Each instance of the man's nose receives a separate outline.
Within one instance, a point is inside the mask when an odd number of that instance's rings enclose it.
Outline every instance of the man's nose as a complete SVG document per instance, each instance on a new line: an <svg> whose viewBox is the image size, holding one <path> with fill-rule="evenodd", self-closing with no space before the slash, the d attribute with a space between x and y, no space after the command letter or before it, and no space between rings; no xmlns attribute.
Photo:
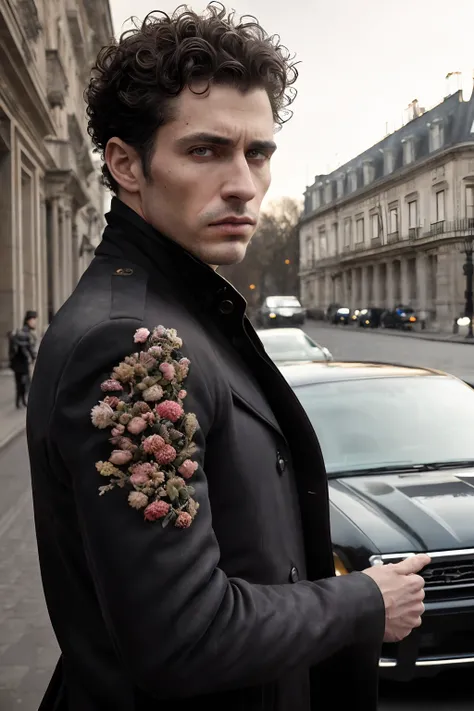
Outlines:
<svg viewBox="0 0 474 711"><path fill-rule="evenodd" d="M256 189L253 176L248 163L244 156L239 158L231 162L228 167L228 176L222 188L222 198L225 200L237 200L241 202L250 202L256 195Z"/></svg>

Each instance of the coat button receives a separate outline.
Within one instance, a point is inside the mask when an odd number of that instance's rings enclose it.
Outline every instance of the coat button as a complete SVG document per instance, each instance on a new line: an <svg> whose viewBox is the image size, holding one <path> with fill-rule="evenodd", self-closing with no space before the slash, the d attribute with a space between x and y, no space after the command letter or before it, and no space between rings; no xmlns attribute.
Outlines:
<svg viewBox="0 0 474 711"><path fill-rule="evenodd" d="M284 472L286 468L286 461L285 459L280 452L277 452L277 470L281 476Z"/></svg>
<svg viewBox="0 0 474 711"><path fill-rule="evenodd" d="M227 299L222 301L219 305L219 312L224 315L228 315L232 313L234 309L234 304L231 300L227 300Z"/></svg>
<svg viewBox="0 0 474 711"><path fill-rule="evenodd" d="M292 583L295 583L299 581L299 574L298 569L294 566L293 566L290 571L290 573L289 578Z"/></svg>

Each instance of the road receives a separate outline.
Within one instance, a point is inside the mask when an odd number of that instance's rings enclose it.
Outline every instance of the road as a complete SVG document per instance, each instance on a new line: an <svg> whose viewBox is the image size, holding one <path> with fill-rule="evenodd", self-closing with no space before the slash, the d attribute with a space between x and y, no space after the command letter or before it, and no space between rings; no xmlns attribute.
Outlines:
<svg viewBox="0 0 474 711"><path fill-rule="evenodd" d="M0 500L0 711L37 711L39 702L58 656L58 649L51 630L42 594L34 536L26 445L24 437L20 437L0 452L0 484L2 493ZM330 348L336 358L344 359L385 360L444 369L462 376L474 375L474 346L436 342L363 331L358 329L323 326L309 322L305 329L314 339ZM423 680L409 684L381 684L380 711L471 711L474 707L474 692L469 672L454 670L433 680Z"/></svg>
<svg viewBox="0 0 474 711"><path fill-rule="evenodd" d="M323 325L318 322L310 321L303 328L313 339L329 348L336 360L376 360L415 366L421 366L445 370L461 377L474 377L474 345L421 339L410 333L398 335L391 331L375 329L367 330L351 326L335 326Z"/></svg>

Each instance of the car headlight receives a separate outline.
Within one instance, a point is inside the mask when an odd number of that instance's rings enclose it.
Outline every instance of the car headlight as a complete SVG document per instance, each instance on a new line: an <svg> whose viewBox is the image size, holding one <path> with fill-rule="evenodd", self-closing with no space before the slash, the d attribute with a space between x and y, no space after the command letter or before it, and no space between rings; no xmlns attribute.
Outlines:
<svg viewBox="0 0 474 711"><path fill-rule="evenodd" d="M333 553L335 572L336 576L345 575L349 573L349 572L342 562L338 555L335 553Z"/></svg>
<svg viewBox="0 0 474 711"><path fill-rule="evenodd" d="M277 315L275 315L277 314L273 312L269 314L269 318L271 319L275 319Z"/></svg>

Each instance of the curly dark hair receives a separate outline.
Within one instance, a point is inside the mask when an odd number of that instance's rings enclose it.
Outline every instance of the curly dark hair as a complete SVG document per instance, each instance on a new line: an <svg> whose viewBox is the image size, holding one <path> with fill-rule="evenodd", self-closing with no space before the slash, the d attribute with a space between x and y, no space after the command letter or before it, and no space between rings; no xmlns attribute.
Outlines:
<svg viewBox="0 0 474 711"><path fill-rule="evenodd" d="M280 126L292 115L288 108L296 94L293 85L298 75L294 59L276 36L269 36L253 17L247 16L237 20L234 12L229 12L219 3L211 2L202 16L184 6L178 7L171 17L162 12L149 13L142 23L123 33L118 42L102 48L92 71L92 75L84 96L87 104L88 130L95 148L103 157L109 138L117 137L136 149L141 159L145 177L149 177L149 164L157 129L172 118L168 100L179 95L182 90L196 80L219 84L230 84L244 91L256 88L264 88L269 97L276 125ZM116 193L118 186L104 162L102 170L104 184Z"/></svg>

